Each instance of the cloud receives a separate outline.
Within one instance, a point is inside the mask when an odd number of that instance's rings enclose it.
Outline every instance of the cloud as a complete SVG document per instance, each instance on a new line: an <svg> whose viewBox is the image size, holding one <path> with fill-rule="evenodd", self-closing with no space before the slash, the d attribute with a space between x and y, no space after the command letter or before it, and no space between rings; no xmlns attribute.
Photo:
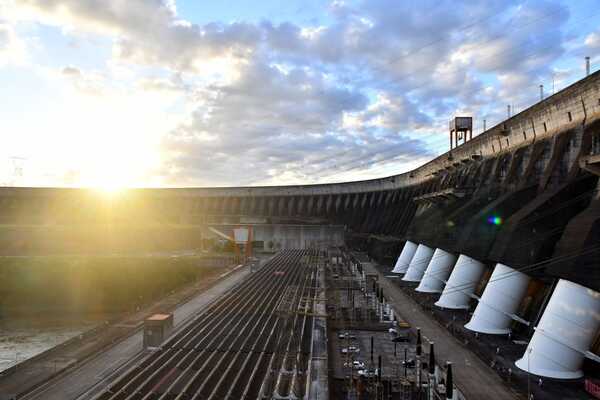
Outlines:
<svg viewBox="0 0 600 400"><path fill-rule="evenodd" d="M131 62L166 66L173 69L201 72L203 63L208 60L225 56L242 59L248 56L259 38L259 31L255 26L243 23L222 24L212 23L200 26L178 18L173 1L146 0L19 0L18 3L36 19L42 22L67 27L72 30L108 35L114 38L114 55L119 59Z"/></svg>
<svg viewBox="0 0 600 400"><path fill-rule="evenodd" d="M585 40L584 44L590 48L595 49L596 49L600 48L600 33L596 32L595 32L588 34Z"/></svg>
<svg viewBox="0 0 600 400"><path fill-rule="evenodd" d="M25 63L27 55L25 41L18 37L17 33L11 25L4 23L0 20L0 67L4 65L22 65Z"/></svg>
<svg viewBox="0 0 600 400"><path fill-rule="evenodd" d="M570 10L557 1L480 0L460 2L452 0L423 0L417 8L413 3L384 0L330 3L326 18L315 23L259 21L212 22L196 24L179 15L174 0L17 0L22 20L60 27L67 36L88 33L109 38L110 58L106 64L127 68L124 80L101 68L64 67L60 74L63 80L84 94L100 96L130 89L140 96L165 96L184 120L161 134L162 164L152 171L168 185L213 185L269 182L299 183L344 178L376 176L381 165L424 159L443 149L432 145L438 140L445 146L447 120L456 112L492 119L504 118L506 104L530 104L536 97L538 83L554 73L553 61L565 55L565 26ZM600 48L597 32L587 36L585 46ZM2 57L3 36L0 24L0 61ZM171 109L165 111L165 119L171 115ZM345 170L356 174L339 175Z"/></svg>
<svg viewBox="0 0 600 400"><path fill-rule="evenodd" d="M391 144L398 145L408 138L390 135L401 126L419 122L417 118L427 118L412 109L408 102L398 99L390 100L364 111L368 103L367 97L359 91L342 88L330 83L317 71L305 68L298 68L287 71L260 63L246 65L235 84L210 87L204 103L196 109L191 122L181 126L166 137L162 145L167 151L164 171L167 181L208 184L251 182L261 181L292 171L287 177L294 182L318 179L331 158L343 151L347 154L338 161L348 161L369 151L382 150ZM375 129L387 131L387 135L380 135L378 143L369 143L369 134L354 134L364 129L345 129L345 116L355 113L363 125L373 124L376 119L382 121ZM415 141L399 152L427 154L422 142ZM331 155L323 160L323 155Z"/></svg>

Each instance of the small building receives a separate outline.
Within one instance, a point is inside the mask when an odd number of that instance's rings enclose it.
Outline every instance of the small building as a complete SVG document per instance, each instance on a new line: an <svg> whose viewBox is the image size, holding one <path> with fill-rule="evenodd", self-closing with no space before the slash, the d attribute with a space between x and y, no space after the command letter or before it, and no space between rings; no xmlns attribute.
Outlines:
<svg viewBox="0 0 600 400"><path fill-rule="evenodd" d="M174 325L173 320L173 313L167 314L155 314L148 318L144 322L144 331L143 342L144 348L160 347L164 341L171 333Z"/></svg>

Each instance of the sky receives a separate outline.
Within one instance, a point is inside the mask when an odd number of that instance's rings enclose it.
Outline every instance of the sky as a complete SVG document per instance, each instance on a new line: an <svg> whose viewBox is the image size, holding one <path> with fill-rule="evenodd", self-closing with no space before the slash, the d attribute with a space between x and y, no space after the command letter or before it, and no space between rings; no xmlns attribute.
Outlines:
<svg viewBox="0 0 600 400"><path fill-rule="evenodd" d="M0 185L25 186L80 186L105 188L307 184L371 179L409 171L448 150L448 121L455 115L473 116L475 135L482 132L484 118L489 128L505 119L508 103L518 113L540 100L539 84L543 84L545 97L585 77L584 56L590 56L593 72L600 64L600 10L596 0L490 0L352 1L290 0L284 1L117 0L0 0Z"/></svg>

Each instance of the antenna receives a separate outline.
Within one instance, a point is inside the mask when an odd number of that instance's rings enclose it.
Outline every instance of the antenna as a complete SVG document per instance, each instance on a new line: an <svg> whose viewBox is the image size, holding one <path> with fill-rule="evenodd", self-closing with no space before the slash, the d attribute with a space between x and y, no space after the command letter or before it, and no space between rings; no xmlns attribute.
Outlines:
<svg viewBox="0 0 600 400"><path fill-rule="evenodd" d="M24 173L23 162L27 159L23 157L13 156L9 157L11 162L13 170L12 175L12 179L8 183L9 186L14 186L20 181Z"/></svg>
<svg viewBox="0 0 600 400"><path fill-rule="evenodd" d="M590 58L591 57L587 56L585 58L586 73L586 77L590 75Z"/></svg>

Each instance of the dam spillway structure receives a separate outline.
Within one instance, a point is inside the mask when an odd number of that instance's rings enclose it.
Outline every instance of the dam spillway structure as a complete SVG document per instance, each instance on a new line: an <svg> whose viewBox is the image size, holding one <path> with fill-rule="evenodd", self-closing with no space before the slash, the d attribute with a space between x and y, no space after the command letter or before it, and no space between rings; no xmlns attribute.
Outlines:
<svg viewBox="0 0 600 400"><path fill-rule="evenodd" d="M525 274L498 262L487 284L470 321L464 327L475 332L487 334L507 334L511 331L510 327L513 320L513 317L525 295L529 284L530 278Z"/></svg>
<svg viewBox="0 0 600 400"><path fill-rule="evenodd" d="M542 376L565 379L581 376L583 358L600 346L592 344L598 322L591 316L598 313L596 295L600 290L600 278L597 253L590 253L590 246L598 242L600 231L600 71L523 110L411 171L369 180L309 185L234 187L139 188L125 190L117 196L101 196L82 188L50 188L0 187L0 218L4 229L3 254L10 256L41 246L56 254L75 254L84 249L97 250L110 243L110 252L141 251L150 253L196 249L220 243L213 231L228 232L236 226L251 226L255 252L269 254L285 249L345 246L368 254L369 259L387 265L397 262L392 272L405 275L405 281L420 282L419 290L432 287L428 270L435 256L417 268L415 257L420 243L426 243L431 253L437 248L459 256L435 305L444 309L469 310L486 267L480 260L500 261L507 266L536 266L530 275L537 280L526 289L533 300L521 302L528 315L542 315L529 347L516 366ZM505 332L515 315L486 291L468 327ZM102 217L110 205L110 224L118 229L92 229L98 236L93 241L82 227L105 227ZM549 297L550 282L565 281L557 286L553 297ZM580 310L596 310L570 315L576 302ZM482 319L489 316L497 318L498 324ZM401 253L398 247L409 237ZM545 290L533 290L538 282Z"/></svg>
<svg viewBox="0 0 600 400"><path fill-rule="evenodd" d="M420 243L410 263L402 280L409 282L419 282L421 279L430 261L433 259L434 249L430 247Z"/></svg>
<svg viewBox="0 0 600 400"><path fill-rule="evenodd" d="M417 251L418 245L409 240L407 240L402 250L401 254L400 254L392 271L394 273L402 274L406 272L412 259Z"/></svg>
<svg viewBox="0 0 600 400"><path fill-rule="evenodd" d="M456 255L448 252L440 248L437 248L434 253L432 258L423 276L419 285L415 290L419 292L430 293L441 293L457 259Z"/></svg>
<svg viewBox="0 0 600 400"><path fill-rule="evenodd" d="M470 300L473 293L485 270L485 265L481 262L465 255L460 254L454 268L439 299L435 304L438 307L450 309L469 309Z"/></svg>
<svg viewBox="0 0 600 400"><path fill-rule="evenodd" d="M576 283L560 279L536 328L534 334L525 351L522 358L515 362L517 367L532 374L550 378L565 379L577 379L583 376L582 366L584 359L597 335L600 324L600 293Z"/></svg>

